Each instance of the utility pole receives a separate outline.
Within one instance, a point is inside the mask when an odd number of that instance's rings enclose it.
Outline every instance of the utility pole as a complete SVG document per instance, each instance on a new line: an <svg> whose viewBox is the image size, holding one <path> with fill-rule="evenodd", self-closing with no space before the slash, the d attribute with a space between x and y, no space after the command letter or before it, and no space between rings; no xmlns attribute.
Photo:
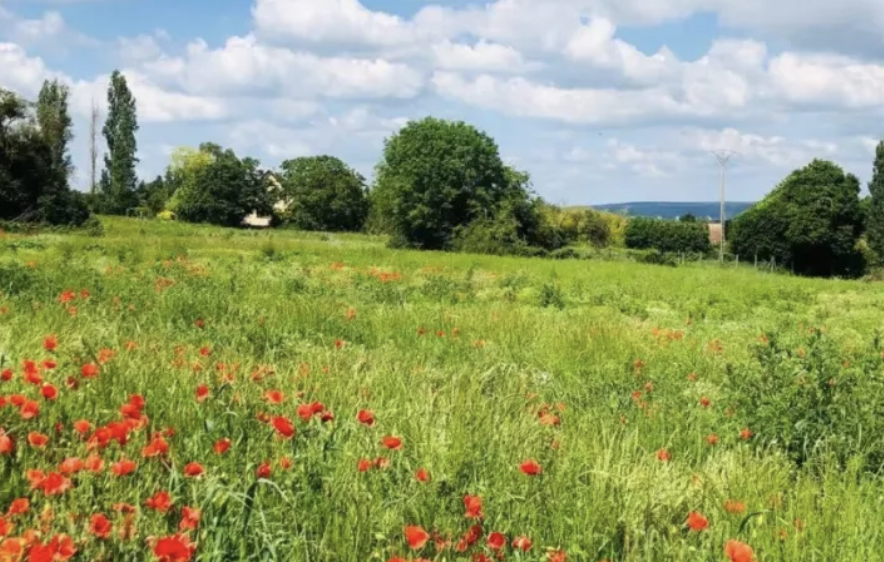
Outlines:
<svg viewBox="0 0 884 562"><path fill-rule="evenodd" d="M724 250L726 238L725 227L726 216L725 207L725 192L726 170L728 164L732 157L737 154L735 151L724 149L711 151L718 161L720 166L720 231L721 235L719 256L720 262L724 262Z"/></svg>
<svg viewBox="0 0 884 562"><path fill-rule="evenodd" d="M99 114L98 108L93 97L90 116L90 142L89 146L90 158L90 177L91 181L90 188L90 193L94 195L96 190L97 180L97 141Z"/></svg>

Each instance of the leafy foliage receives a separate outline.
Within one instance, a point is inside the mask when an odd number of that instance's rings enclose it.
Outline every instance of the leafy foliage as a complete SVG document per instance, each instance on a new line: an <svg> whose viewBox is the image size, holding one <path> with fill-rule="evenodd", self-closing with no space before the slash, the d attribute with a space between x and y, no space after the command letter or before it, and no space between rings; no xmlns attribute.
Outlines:
<svg viewBox="0 0 884 562"><path fill-rule="evenodd" d="M361 231L364 227L369 208L365 179L339 159L331 156L300 157L281 163L280 183L282 187L281 199L285 205L285 210L281 212L282 220L300 229L319 231Z"/></svg>
<svg viewBox="0 0 884 562"><path fill-rule="evenodd" d="M259 162L251 158L239 159L231 149L224 150L216 144L205 143L200 146L199 151L189 153L179 167L172 171L173 176L177 175L180 184L173 198L174 208L169 209L176 212L179 218L187 221L229 226L238 226L244 217L255 210L260 214L268 214L272 212L270 197L265 185L263 172L259 168Z"/></svg>
<svg viewBox="0 0 884 562"><path fill-rule="evenodd" d="M884 259L884 141L880 141L876 147L872 178L869 184L870 197L864 199L865 215L865 231L869 247L880 259Z"/></svg>
<svg viewBox="0 0 884 562"><path fill-rule="evenodd" d="M863 224L863 215L859 200L860 182L853 174L845 174L841 168L829 161L815 160L805 167L795 171L782 182L761 202L735 218L729 235L732 253L746 257L755 256L764 260L775 259L780 265L792 268L798 274L817 276L845 275L852 276L860 274L863 268L862 257L857 247Z"/></svg>
<svg viewBox="0 0 884 562"><path fill-rule="evenodd" d="M496 143L486 134L463 122L452 122L429 117L422 120L411 122L386 141L382 161L378 166L374 200L378 212L383 215L396 244L425 249L443 249L451 247L456 228L466 226L476 219L487 218L506 196L510 186Z"/></svg>
<svg viewBox="0 0 884 562"><path fill-rule="evenodd" d="M101 194L100 207L103 213L119 215L125 214L128 209L136 205L135 191L137 184L137 179L135 167L138 161L136 156L137 146L135 134L138 129L136 106L136 101L128 86L126 78L116 69L111 76L107 94L108 108L108 115L102 131L108 151L104 158L104 168L101 173L100 190Z"/></svg>
<svg viewBox="0 0 884 562"><path fill-rule="evenodd" d="M627 247L633 249L655 249L664 253L705 253L710 250L709 233L705 224L698 222L672 221L637 217L630 219L625 232L625 242Z"/></svg>

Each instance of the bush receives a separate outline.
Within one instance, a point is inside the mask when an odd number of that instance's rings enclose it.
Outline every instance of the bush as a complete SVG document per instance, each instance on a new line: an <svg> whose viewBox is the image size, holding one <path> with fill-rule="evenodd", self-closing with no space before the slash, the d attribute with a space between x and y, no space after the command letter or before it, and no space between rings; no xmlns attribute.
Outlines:
<svg viewBox="0 0 884 562"><path fill-rule="evenodd" d="M637 217L629 220L625 233L625 242L628 249L654 249L664 253L705 253L711 250L708 229L704 223L670 221Z"/></svg>
<svg viewBox="0 0 884 562"><path fill-rule="evenodd" d="M303 230L324 231L363 231L369 210L369 206L364 177L337 158L328 156L298 158L283 162L281 166L280 183L282 187L281 200L287 208L281 214L281 220Z"/></svg>

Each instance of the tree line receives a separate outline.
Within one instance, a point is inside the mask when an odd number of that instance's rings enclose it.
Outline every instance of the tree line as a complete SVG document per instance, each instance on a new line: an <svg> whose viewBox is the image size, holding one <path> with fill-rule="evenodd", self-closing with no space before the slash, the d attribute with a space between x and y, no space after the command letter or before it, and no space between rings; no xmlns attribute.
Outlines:
<svg viewBox="0 0 884 562"><path fill-rule="evenodd" d="M708 253L712 250L706 225L687 217L677 221L629 218L584 208L564 209L548 204L534 192L529 174L504 163L494 138L468 124L429 117L409 123L386 140L373 184L338 158L326 155L289 159L275 169L262 168L259 161L213 143L175 149L165 173L148 182L137 178L137 104L124 76L116 70L110 77L107 93L107 115L101 131L106 147L100 177L96 179L96 116L93 111L91 147L91 190L84 194L70 188L69 182L73 169L68 148L73 137L67 85L46 80L35 103L0 88L0 219L76 226L86 224L91 213L152 216L236 227L250 214L270 217L274 226L321 231L364 231L387 234L392 247L498 254L568 256L567 249L578 244L599 248L614 245L663 253ZM884 142L877 149L869 196L861 200L859 180L830 161L816 160L789 175L761 201L726 224L728 251L748 259L771 260L802 275L853 276L880 265L884 256Z"/></svg>

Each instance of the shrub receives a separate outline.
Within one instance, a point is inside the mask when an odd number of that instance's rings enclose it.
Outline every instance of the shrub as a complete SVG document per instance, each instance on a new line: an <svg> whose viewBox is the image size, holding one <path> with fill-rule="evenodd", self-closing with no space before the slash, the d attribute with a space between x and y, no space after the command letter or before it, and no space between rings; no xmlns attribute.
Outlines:
<svg viewBox="0 0 884 562"><path fill-rule="evenodd" d="M655 249L663 253L705 253L711 249L708 230L705 224L696 222L680 222L637 217L629 220L625 233L625 242L627 247L631 249Z"/></svg>

